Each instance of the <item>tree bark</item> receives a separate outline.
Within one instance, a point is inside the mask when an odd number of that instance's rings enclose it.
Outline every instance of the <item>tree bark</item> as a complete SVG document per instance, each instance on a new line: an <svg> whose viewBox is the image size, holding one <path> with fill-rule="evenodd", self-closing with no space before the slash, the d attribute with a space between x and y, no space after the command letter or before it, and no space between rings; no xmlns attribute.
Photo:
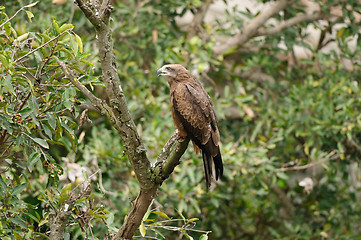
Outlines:
<svg viewBox="0 0 361 240"><path fill-rule="evenodd" d="M147 211L155 195L159 185L155 185L153 188L147 191L141 190L139 194L135 200L132 207L129 212L127 217L124 223L117 233L114 237L113 239L119 239L123 240L128 239L132 239L136 231L139 227L143 219L143 217Z"/></svg>
<svg viewBox="0 0 361 240"><path fill-rule="evenodd" d="M152 201L158 188L165 179L173 172L174 168L178 164L188 145L189 139L176 143L177 134L174 134L168 141L155 166L151 167L150 162L148 158L142 141L138 133L133 120L130 115L126 100L120 83L113 51L112 32L109 23L110 15L112 8L110 0L103 0L101 3L97 0L90 1L82 0L76 0L76 3L95 28L97 36L97 46L99 50L99 54L102 72L101 80L103 80L110 104L108 104L103 100L98 98L93 94L82 84L77 80L72 72L65 63L58 61L59 65L63 68L65 75L92 103L102 114L106 115L110 122L117 131L124 143L126 151L140 186L140 191L138 196L134 202L126 220L113 239L131 239L142 222L143 217Z"/></svg>
<svg viewBox="0 0 361 240"><path fill-rule="evenodd" d="M49 219L50 233L49 239L54 240L62 240L64 239L65 229L67 226L68 220L72 212L72 203L67 201L64 205L63 203L61 207L56 214L52 213L49 215Z"/></svg>

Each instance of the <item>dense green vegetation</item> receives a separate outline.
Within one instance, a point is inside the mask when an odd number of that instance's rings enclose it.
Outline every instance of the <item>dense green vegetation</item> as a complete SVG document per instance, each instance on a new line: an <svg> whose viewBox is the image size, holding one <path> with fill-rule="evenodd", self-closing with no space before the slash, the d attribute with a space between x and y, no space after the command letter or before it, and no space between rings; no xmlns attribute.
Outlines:
<svg viewBox="0 0 361 240"><path fill-rule="evenodd" d="M212 97L218 114L222 154L225 166L225 175L214 191L206 193L201 155L194 154L190 144L181 163L162 185L137 235L162 239L228 239L361 239L361 176L359 162L361 151L361 134L360 45L359 20L354 18L361 9L356 0L339 2L341 17L334 17L331 10L337 1L327 1L320 6L327 25L316 21L302 22L277 33L253 38L241 47L234 47L221 54L214 54L217 36L231 36L257 14L246 10L225 13L226 18L213 24L202 24L199 31L191 37L188 26L178 26L176 20L188 11L196 12L202 1L114 1L112 20L114 45L121 82L133 118L147 149L147 153L154 161L174 130L170 114L169 87L164 79L156 77L157 68L166 63L180 63L197 74ZM99 77L100 67L95 40L95 33L87 19L72 1L57 6L45 0L16 12L30 2L22 0L0 2L3 6L0 11L0 158L1 164L0 187L0 239L46 239L49 235L49 221L60 208L61 204L82 190L84 194L75 201L64 239L107 239L119 229L139 191L139 187L120 138L105 117L91 107L90 101L65 78L57 60L63 61L73 68L80 81L99 97L104 98L103 84ZM273 18L282 22L304 12L301 4L297 1L286 10L276 14ZM316 47L306 42L308 25L329 37L320 40ZM297 59L294 46L302 46L309 50L311 58ZM329 38L338 48L323 51ZM349 44L356 39L357 44Z"/></svg>

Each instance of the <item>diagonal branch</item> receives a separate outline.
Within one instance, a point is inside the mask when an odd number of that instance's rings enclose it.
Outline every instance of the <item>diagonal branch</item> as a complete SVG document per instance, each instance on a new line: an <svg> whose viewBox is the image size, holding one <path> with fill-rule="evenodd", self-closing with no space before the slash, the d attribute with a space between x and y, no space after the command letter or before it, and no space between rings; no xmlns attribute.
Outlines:
<svg viewBox="0 0 361 240"><path fill-rule="evenodd" d="M64 71L65 77L67 79L83 93L91 102L94 107L103 114L106 114L106 112L110 113L112 112L109 106L106 102L101 99L97 97L91 92L80 82L78 81L76 77L65 63L59 60L57 60L58 63Z"/></svg>
<svg viewBox="0 0 361 240"><path fill-rule="evenodd" d="M38 47L32 50L21 57L17 59L14 61L15 63L19 62L23 59L35 52L52 42L56 40L60 37L66 33L70 32L73 29L69 29L63 32L46 42L42 44ZM35 76L34 78L36 79Z"/></svg>
<svg viewBox="0 0 361 240"><path fill-rule="evenodd" d="M197 9L199 10L195 13L192 21L188 27L187 41L188 40L189 40L196 35L196 34L199 30L200 26L203 21L206 14L212 2L212 0L207 0L203 2L202 6Z"/></svg>
<svg viewBox="0 0 361 240"><path fill-rule="evenodd" d="M213 51L213 55L218 55L222 54L229 49L237 46L242 45L248 41L256 35L259 28L270 18L279 12L284 9L294 1L295 0L279 0L278 2L266 10L261 13L249 22L244 28L244 29L233 37L229 39L226 43L215 47Z"/></svg>
<svg viewBox="0 0 361 240"><path fill-rule="evenodd" d="M305 21L313 21L318 20L323 18L323 15L320 13L322 12L319 12L315 14L302 14L296 16L283 22L279 23L276 27L268 29L259 29L256 35L254 36L260 36L276 34L282 31L287 28Z"/></svg>

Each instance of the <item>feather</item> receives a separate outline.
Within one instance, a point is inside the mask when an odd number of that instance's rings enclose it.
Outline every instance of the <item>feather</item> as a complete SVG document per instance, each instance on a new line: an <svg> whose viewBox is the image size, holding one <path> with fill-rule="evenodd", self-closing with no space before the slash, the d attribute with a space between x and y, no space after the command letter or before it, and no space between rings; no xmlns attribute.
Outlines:
<svg viewBox="0 0 361 240"><path fill-rule="evenodd" d="M213 164L214 166L215 176L216 180L223 175L223 165L219 145L220 137L217 125L217 118L214 106L213 105L211 99L200 82L182 66L178 64L173 64L169 65L166 65L159 69L158 71L160 75L165 75L171 89L170 94L172 115L174 123L179 133L182 138L189 137L193 143L195 152L198 153L201 149L203 160L207 190L211 187L211 183L213 178Z"/></svg>

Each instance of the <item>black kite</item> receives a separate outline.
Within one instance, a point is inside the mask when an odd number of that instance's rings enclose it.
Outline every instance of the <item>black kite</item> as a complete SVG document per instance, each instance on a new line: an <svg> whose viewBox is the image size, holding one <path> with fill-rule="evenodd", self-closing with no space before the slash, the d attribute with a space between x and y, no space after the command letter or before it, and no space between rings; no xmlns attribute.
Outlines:
<svg viewBox="0 0 361 240"><path fill-rule="evenodd" d="M210 188L213 177L213 169L212 162L214 163L216 180L223 175L223 168L222 159L219 146L220 137L216 121L216 113L210 97L205 90L201 83L185 68L181 65L177 64L170 64L162 66L157 72L158 76L165 76L170 86L171 111L174 122L179 134L180 140L184 139L188 137L192 140L195 151L197 154L201 149L202 153L207 187L207 191Z"/></svg>

